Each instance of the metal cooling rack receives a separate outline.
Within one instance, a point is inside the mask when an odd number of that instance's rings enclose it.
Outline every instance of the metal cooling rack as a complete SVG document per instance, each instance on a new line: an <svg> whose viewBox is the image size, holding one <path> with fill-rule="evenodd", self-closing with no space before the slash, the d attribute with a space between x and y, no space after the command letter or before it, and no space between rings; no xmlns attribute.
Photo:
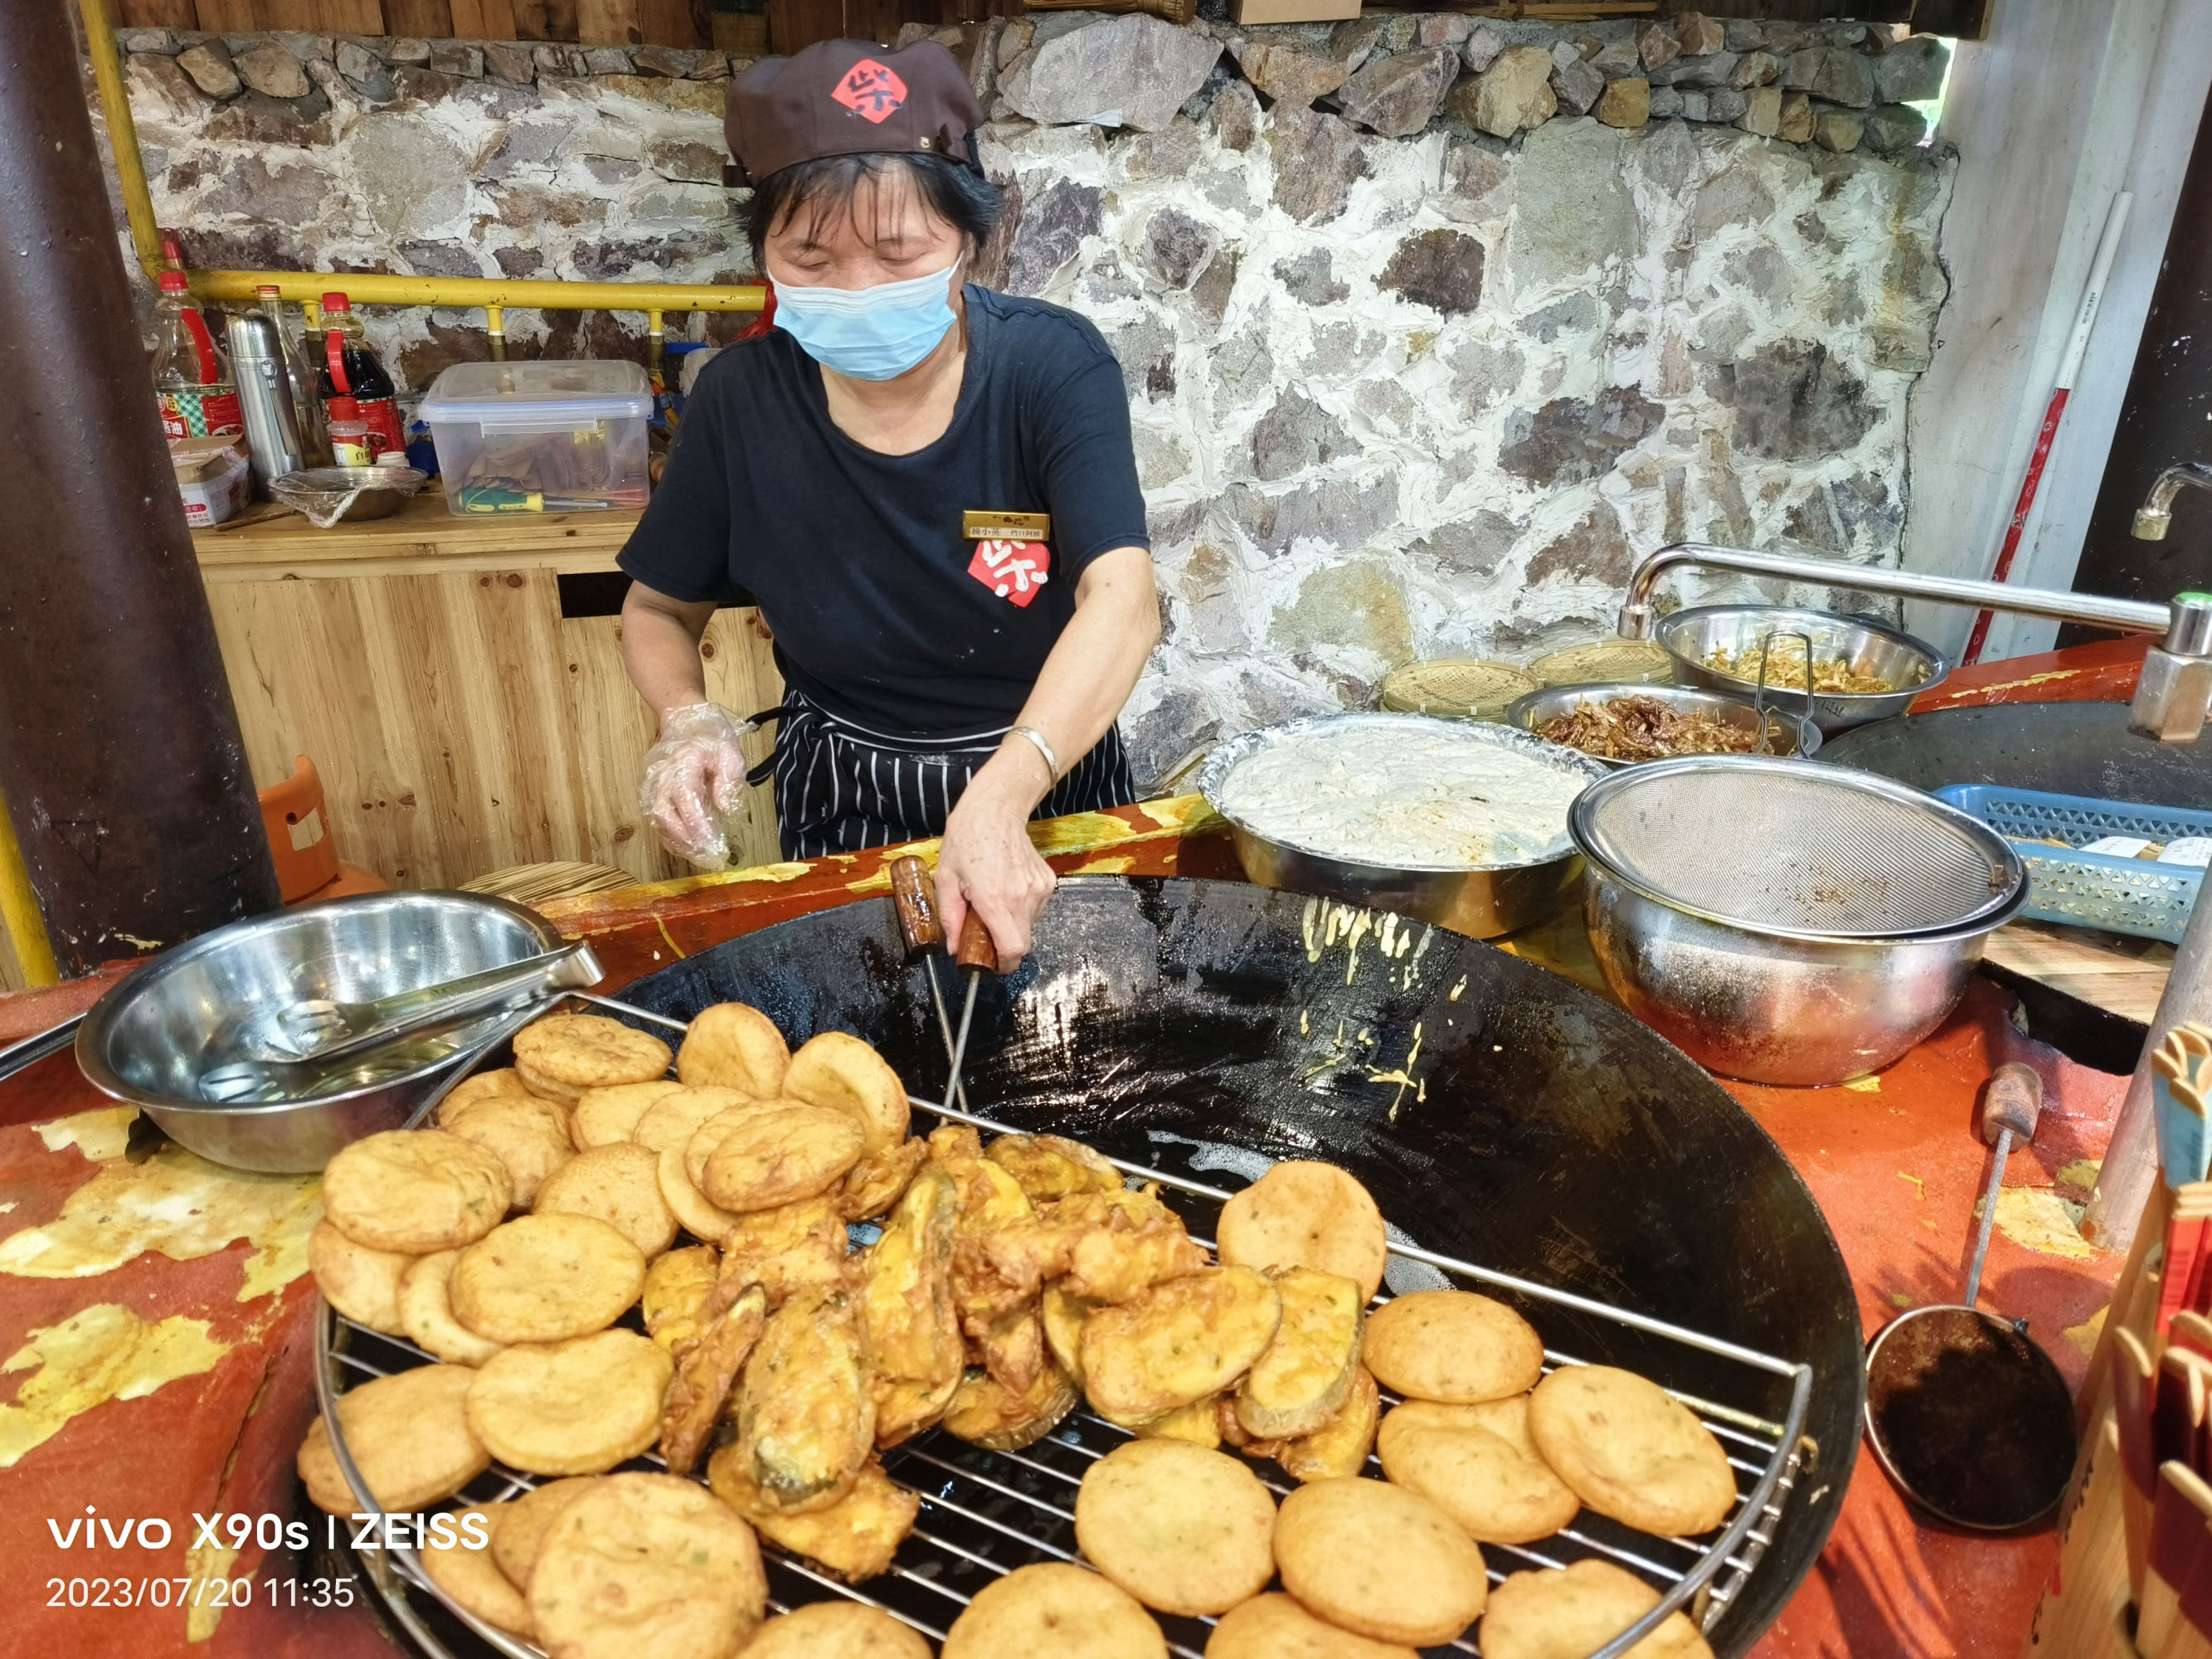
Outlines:
<svg viewBox="0 0 2212 1659"><path fill-rule="evenodd" d="M1085 1469L1132 1435L1086 1411L1075 1412L1046 1438L1018 1452L988 1451L934 1428L881 1455L890 1479L922 1499L917 1522L885 1575L854 1587L761 1538L772 1613L837 1596L878 1607L939 1643L975 1593L995 1578L1031 1562L1054 1560L1085 1565L1074 1537L1073 1504ZM1618 1659L1677 1609L1709 1631L1734 1602L1771 1541L1799 1473L1813 1369L1637 1313L1395 1241L1390 1254L1466 1283L1501 1290L1662 1339L1790 1382L1790 1405L1781 1423L1669 1389L1722 1441L1738 1478L1739 1500L1727 1524L1706 1539L1663 1538L1634 1531L1585 1510L1571 1527L1532 1546L1482 1545L1492 1583L1513 1571L1601 1558L1638 1574L1662 1593L1658 1607L1589 1658ZM317 1324L316 1395L333 1454L364 1516L381 1514L353 1461L336 1413L337 1397L359 1382L435 1361L414 1346L344 1319L325 1304ZM429 1580L412 1547L355 1555L397 1621L435 1659L456 1659L408 1598L423 1593L506 1659L544 1659L544 1650L471 1615ZM607 997L571 992L521 1009L453 1072L454 1083L521 1025L564 999L585 1001L679 1032L686 1024ZM1211 1247L1212 1218L1231 1192L1121 1159L1109 1160L1125 1173L1196 1201L1205 1218L1185 1214L1194 1238ZM456 1503L481 1504L510 1498L537 1486L538 1478L495 1464L457 1495ZM1174 1656L1200 1659L1213 1620L1156 1615ZM996 1134L1029 1132L909 1095L913 1109ZM1251 1465L1279 1498L1296 1487L1272 1462ZM1547 1346L1546 1370L1589 1363ZM1468 1632L1431 1653L1479 1653ZM622 1466L625 1470L665 1471L655 1452ZM415 1116L423 1121L447 1091L442 1088ZM1399 1402L1383 1390L1384 1410Z"/></svg>

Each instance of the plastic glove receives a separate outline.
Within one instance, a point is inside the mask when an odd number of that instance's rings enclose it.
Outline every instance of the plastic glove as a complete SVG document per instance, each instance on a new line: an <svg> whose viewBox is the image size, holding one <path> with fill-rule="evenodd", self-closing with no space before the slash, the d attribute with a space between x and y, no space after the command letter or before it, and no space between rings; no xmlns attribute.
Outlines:
<svg viewBox="0 0 2212 1659"><path fill-rule="evenodd" d="M732 829L749 821L745 774L749 764L739 739L756 727L708 701L672 709L661 722L660 735L644 759L640 805L667 848L703 871L727 869L732 856Z"/></svg>

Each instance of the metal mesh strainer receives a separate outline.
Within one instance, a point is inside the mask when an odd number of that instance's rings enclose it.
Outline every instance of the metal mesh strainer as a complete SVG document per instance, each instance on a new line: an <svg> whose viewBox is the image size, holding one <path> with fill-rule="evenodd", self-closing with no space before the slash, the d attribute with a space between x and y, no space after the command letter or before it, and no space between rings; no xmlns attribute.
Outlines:
<svg viewBox="0 0 2212 1659"><path fill-rule="evenodd" d="M1917 790L1864 772L1750 757L1702 757L1632 768L1588 788L1572 808L1570 827L1582 849L1646 896L1712 920L1787 935L1878 939L1951 931L1996 914L2027 880L2019 859L2004 840L1972 818Z"/></svg>

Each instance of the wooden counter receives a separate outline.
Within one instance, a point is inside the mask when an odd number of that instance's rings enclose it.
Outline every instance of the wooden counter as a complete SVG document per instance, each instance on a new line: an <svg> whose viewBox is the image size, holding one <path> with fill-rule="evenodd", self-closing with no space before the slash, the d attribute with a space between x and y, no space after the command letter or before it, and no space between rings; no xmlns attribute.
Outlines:
<svg viewBox="0 0 2212 1659"><path fill-rule="evenodd" d="M611 864L649 882L689 872L660 848L636 805L641 759L654 737L653 720L627 680L620 659L617 583L614 561L638 518L629 511L458 518L434 487L392 518L320 531L293 514L196 532L194 541L258 787L289 775L295 754L309 755L324 779L328 820L340 855L407 888L450 887L506 866L556 860ZM775 703L781 684L750 610L717 613L703 643L709 696L742 715ZM740 864L778 858L769 791L758 787ZM768 752L764 732L748 741L756 761Z"/></svg>

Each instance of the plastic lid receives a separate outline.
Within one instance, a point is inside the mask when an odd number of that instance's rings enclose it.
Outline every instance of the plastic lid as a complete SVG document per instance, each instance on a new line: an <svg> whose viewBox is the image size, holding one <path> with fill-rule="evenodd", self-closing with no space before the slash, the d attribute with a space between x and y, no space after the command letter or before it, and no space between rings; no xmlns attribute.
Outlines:
<svg viewBox="0 0 2212 1659"><path fill-rule="evenodd" d="M327 417L331 420L347 420L359 418L358 400L349 397L337 396L327 400Z"/></svg>
<svg viewBox="0 0 2212 1659"><path fill-rule="evenodd" d="M325 311L349 311L349 301L345 293L336 291L324 293L321 301L321 306Z"/></svg>
<svg viewBox="0 0 2212 1659"><path fill-rule="evenodd" d="M258 296L277 296L281 298L281 289L276 283L258 284L256 290Z"/></svg>
<svg viewBox="0 0 2212 1659"><path fill-rule="evenodd" d="M159 289L164 294L189 292L189 280L185 273L179 271L165 271L159 276Z"/></svg>
<svg viewBox="0 0 2212 1659"><path fill-rule="evenodd" d="M533 425L550 426L566 419L589 422L621 417L647 418L653 409L650 381L641 364L618 361L540 361L507 363L469 362L453 364L441 372L416 412L428 422L487 422L507 417L523 417Z"/></svg>

